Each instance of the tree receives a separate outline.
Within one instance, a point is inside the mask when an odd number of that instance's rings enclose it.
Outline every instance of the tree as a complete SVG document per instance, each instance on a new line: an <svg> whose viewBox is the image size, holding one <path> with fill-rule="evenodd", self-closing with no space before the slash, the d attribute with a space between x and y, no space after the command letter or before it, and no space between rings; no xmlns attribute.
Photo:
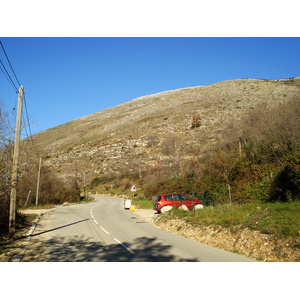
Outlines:
<svg viewBox="0 0 300 300"><path fill-rule="evenodd" d="M0 103L0 225L1 229L5 232L8 228L9 205L10 201L10 193L11 185L10 181L12 165L12 154L13 146L12 148L13 138L13 131L10 125L12 123L9 116L2 103Z"/></svg>

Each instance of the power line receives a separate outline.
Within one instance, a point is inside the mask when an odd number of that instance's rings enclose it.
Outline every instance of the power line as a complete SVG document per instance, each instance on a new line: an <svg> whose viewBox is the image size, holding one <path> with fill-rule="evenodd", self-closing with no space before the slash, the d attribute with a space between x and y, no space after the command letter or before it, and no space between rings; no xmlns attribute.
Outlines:
<svg viewBox="0 0 300 300"><path fill-rule="evenodd" d="M30 140L35 151L37 153L36 148L33 142L32 133L30 125L27 107L25 95L25 92L23 95L23 99L25 110L26 115L25 117L23 116L24 120L25 118L27 122L26 122L29 129L29 133L28 135L26 125L25 128L27 138L30 138ZM18 88L11 77L9 73L5 67L2 61L3 60L0 60L1 66L2 64L3 70L0 65L1 72L2 71L6 78L18 94ZM20 87L21 85L15 72L10 61L3 45L1 41L0 40L1 47L3 51L11 69L18 84L19 84Z"/></svg>
<svg viewBox="0 0 300 300"><path fill-rule="evenodd" d="M2 61L1 59L0 62L3 68L3 70L0 65L0 68L6 78L15 90L17 93L18 89L14 82L9 74Z"/></svg>
<svg viewBox="0 0 300 300"><path fill-rule="evenodd" d="M8 62L14 75L16 80L17 80L19 86L21 86L21 85L15 73L13 68L7 55L3 45L1 41L0 42L1 46Z"/></svg>
<svg viewBox="0 0 300 300"><path fill-rule="evenodd" d="M29 136L27 133L27 138L29 138L31 142L33 148L37 155L38 155L38 152L34 143L32 136L31 126L30 125L28 113L26 100L25 93L24 94L24 104L26 116L28 126L29 130Z"/></svg>

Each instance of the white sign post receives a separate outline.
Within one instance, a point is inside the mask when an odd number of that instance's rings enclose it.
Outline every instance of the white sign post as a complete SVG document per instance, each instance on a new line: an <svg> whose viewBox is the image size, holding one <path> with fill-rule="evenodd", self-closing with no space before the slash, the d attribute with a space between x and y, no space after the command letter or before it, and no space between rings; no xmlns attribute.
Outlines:
<svg viewBox="0 0 300 300"><path fill-rule="evenodd" d="M133 194L132 198L133 196L134 198L134 192L136 192L136 190L137 190L135 186L133 185L131 188L131 190Z"/></svg>

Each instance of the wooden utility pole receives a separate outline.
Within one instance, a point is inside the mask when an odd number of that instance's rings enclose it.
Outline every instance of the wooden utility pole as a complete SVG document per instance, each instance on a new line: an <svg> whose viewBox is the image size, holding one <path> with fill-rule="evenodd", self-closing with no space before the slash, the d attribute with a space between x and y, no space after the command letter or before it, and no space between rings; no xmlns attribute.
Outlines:
<svg viewBox="0 0 300 300"><path fill-rule="evenodd" d="M31 190L29 190L26 201L24 206L26 207L26 205L27 205L31 194Z"/></svg>
<svg viewBox="0 0 300 300"><path fill-rule="evenodd" d="M229 200L231 206L232 204L231 191L231 187L229 183L228 185L228 186Z"/></svg>
<svg viewBox="0 0 300 300"><path fill-rule="evenodd" d="M242 156L242 148L241 141L239 141L239 153L240 159Z"/></svg>
<svg viewBox="0 0 300 300"><path fill-rule="evenodd" d="M23 96L24 90L23 86L20 86L18 94L18 106L16 122L16 126L15 139L14 148L13 163L11 179L11 189L10 204L9 227L9 231L10 235L14 235L15 231L15 227L16 205L16 200L17 182L18 176L19 154L19 146L20 142L21 126L22 112Z"/></svg>
<svg viewBox="0 0 300 300"><path fill-rule="evenodd" d="M37 206L38 204L39 194L40 178L41 168L42 158L40 155L39 166L38 172L37 185L36 196L36 200L35 205Z"/></svg>

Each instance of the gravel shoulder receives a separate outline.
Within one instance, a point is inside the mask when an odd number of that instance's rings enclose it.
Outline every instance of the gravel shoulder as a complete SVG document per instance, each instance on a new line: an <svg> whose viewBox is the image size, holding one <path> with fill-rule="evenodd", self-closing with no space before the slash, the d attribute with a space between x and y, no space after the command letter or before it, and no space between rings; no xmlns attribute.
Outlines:
<svg viewBox="0 0 300 300"><path fill-rule="evenodd" d="M152 224L156 221L159 216L153 209L135 209L133 212L139 216L144 222Z"/></svg>
<svg viewBox="0 0 300 300"><path fill-rule="evenodd" d="M21 210L21 213L24 214L35 214L39 216L49 211L50 210L52 209L28 209L26 210Z"/></svg>

